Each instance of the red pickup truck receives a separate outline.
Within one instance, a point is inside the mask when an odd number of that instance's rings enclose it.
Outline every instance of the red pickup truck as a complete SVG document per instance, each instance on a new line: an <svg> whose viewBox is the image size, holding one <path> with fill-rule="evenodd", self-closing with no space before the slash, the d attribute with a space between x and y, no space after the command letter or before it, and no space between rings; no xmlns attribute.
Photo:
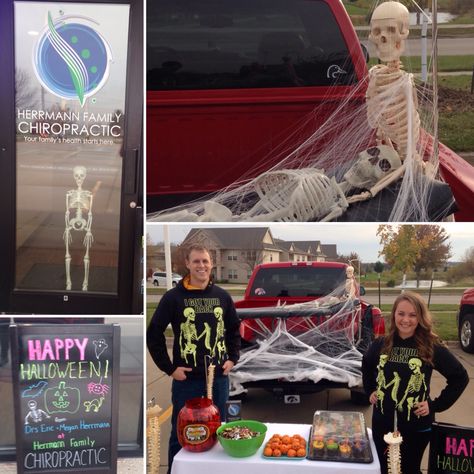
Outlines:
<svg viewBox="0 0 474 474"><path fill-rule="evenodd" d="M374 338L385 333L385 326L381 311L360 299L364 289L355 284L355 293L352 298L346 296L346 264L338 262L286 262L282 263L267 263L256 266L249 281L243 300L236 302L237 312L242 321L241 330L243 349L241 358L231 375L231 391L233 395L244 392L250 387L262 387L284 394L293 394L303 392L316 392L329 387L350 387L354 402L362 399L359 387L361 378L360 369L362 354Z"/></svg>
<svg viewBox="0 0 474 474"><path fill-rule="evenodd" d="M474 339L472 334L474 327L474 288L469 288L464 291L460 304L460 308L457 316L459 340L462 348L465 352L474 353Z"/></svg>
<svg viewBox="0 0 474 474"><path fill-rule="evenodd" d="M338 0L270 0L232 1L156 0L147 4L147 206L149 212L166 209L224 188L232 183L251 178L273 167L322 127L344 102L344 114L349 114L365 102L365 89L361 87L368 75L367 64L368 54L362 47L342 2ZM474 168L447 147L439 145L440 172L453 191L459 209L455 220L474 221ZM312 150L315 154L341 132L337 126L324 135L324 143L317 142Z"/></svg>

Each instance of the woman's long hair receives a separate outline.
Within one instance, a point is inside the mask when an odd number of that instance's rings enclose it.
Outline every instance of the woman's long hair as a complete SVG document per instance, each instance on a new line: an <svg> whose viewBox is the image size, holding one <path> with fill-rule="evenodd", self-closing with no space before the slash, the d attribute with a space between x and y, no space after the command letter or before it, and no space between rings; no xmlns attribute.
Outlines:
<svg viewBox="0 0 474 474"><path fill-rule="evenodd" d="M395 321L395 316L397 308L400 302L406 301L413 305L417 316L418 324L415 330L414 337L419 356L422 360L430 365L433 365L434 346L441 343L439 336L433 332L433 324L432 317L424 300L419 294L407 291L398 296L394 302L391 312L389 332L385 338L382 353L386 354L390 354L394 344L394 338L397 333Z"/></svg>

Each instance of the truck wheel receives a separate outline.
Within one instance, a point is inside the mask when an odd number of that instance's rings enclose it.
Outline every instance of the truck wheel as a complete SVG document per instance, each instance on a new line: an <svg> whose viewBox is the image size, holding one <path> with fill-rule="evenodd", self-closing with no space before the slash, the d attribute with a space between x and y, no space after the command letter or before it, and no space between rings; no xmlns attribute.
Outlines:
<svg viewBox="0 0 474 474"><path fill-rule="evenodd" d="M474 353L474 338L472 333L474 329L474 314L465 314L462 318L459 328L459 339L462 349L466 352L470 353Z"/></svg>
<svg viewBox="0 0 474 474"><path fill-rule="evenodd" d="M153 283L154 286L158 286L158 281L156 280L154 280Z"/></svg>
<svg viewBox="0 0 474 474"><path fill-rule="evenodd" d="M362 406L366 406L370 405L369 397L365 394L365 392L357 390L351 390L351 402L355 404L356 405Z"/></svg>

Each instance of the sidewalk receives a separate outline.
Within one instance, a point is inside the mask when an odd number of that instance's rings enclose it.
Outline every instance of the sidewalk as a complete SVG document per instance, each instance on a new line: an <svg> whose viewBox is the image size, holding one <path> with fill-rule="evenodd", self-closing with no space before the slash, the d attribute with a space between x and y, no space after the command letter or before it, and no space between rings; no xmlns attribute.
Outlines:
<svg viewBox="0 0 474 474"><path fill-rule="evenodd" d="M145 472L144 462L143 458L118 458L118 468L117 470L118 474L128 474L132 473L134 474L141 473ZM6 462L4 463L0 463L0 472L4 474L17 473L16 463L12 462Z"/></svg>

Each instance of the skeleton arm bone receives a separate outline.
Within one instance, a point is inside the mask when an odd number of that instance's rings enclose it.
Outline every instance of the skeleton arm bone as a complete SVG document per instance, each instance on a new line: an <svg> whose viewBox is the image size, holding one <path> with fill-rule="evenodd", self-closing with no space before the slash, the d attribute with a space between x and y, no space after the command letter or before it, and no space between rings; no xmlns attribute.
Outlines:
<svg viewBox="0 0 474 474"><path fill-rule="evenodd" d="M66 202L65 223L65 230L63 234L63 239L65 243L71 243L72 241L72 236L70 230L71 229L70 222L69 200L70 195L68 191L66 194Z"/></svg>
<svg viewBox="0 0 474 474"><path fill-rule="evenodd" d="M352 196L347 198L347 202L351 204L357 202L366 200L374 197L381 191L400 178L401 178L405 170L405 164L402 164L400 168L397 169L383 178L374 186L367 191L357 195Z"/></svg>
<svg viewBox="0 0 474 474"><path fill-rule="evenodd" d="M92 210L93 196L94 195L90 194L90 198L88 214L88 218L86 226L86 234L83 241L83 245L87 247L90 247L94 241L93 236L91 231L92 221L93 216L92 215Z"/></svg>

